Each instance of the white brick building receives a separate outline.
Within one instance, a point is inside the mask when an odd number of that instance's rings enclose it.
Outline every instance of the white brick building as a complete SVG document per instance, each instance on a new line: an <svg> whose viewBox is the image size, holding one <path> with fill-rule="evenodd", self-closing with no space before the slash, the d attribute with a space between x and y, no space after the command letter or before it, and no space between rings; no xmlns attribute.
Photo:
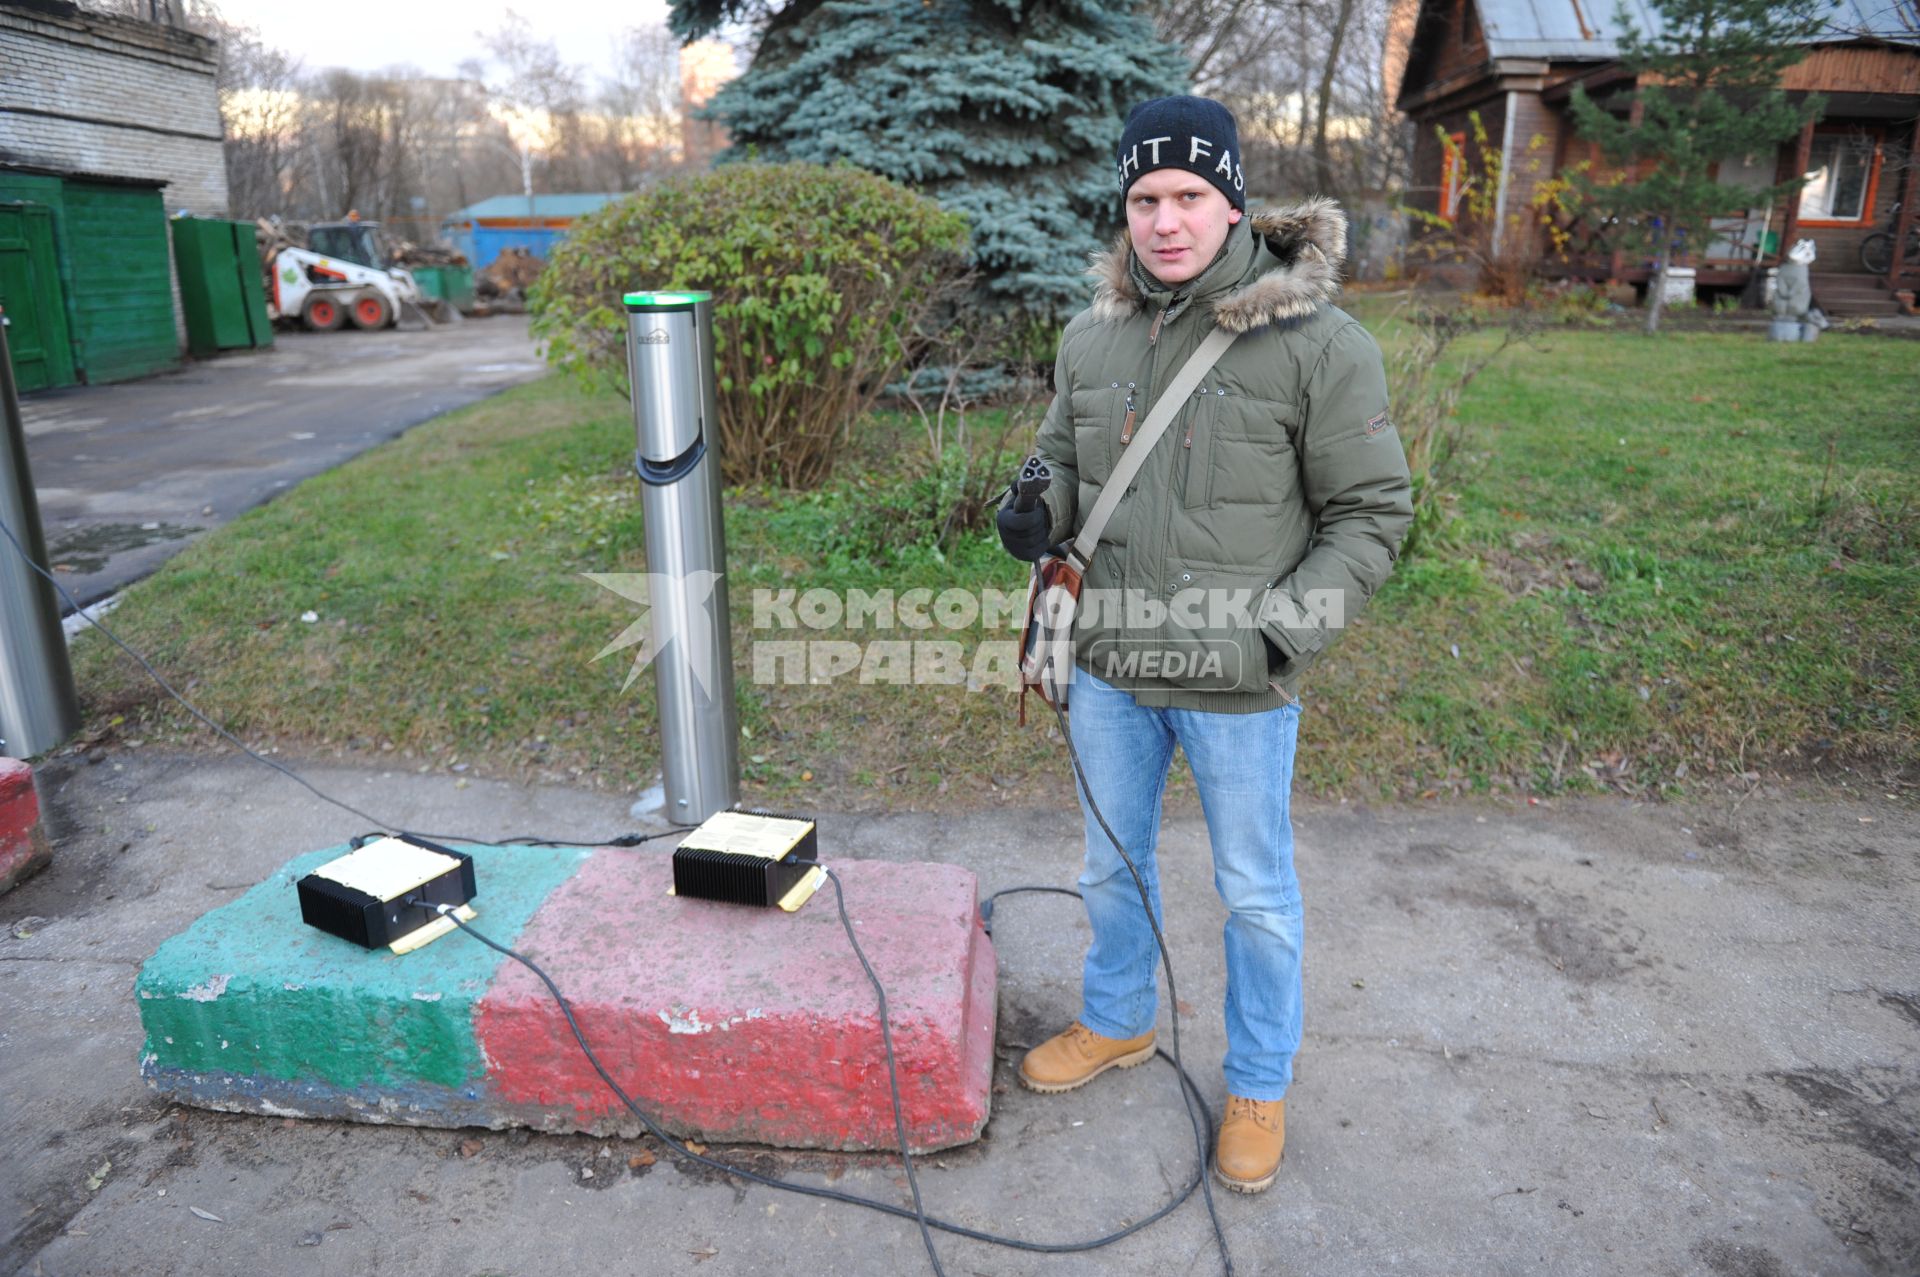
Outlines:
<svg viewBox="0 0 1920 1277"><path fill-rule="evenodd" d="M63 0L0 0L0 162L66 173L165 182L163 196L169 213L184 208L199 216L225 217L229 207L215 76L216 44L205 37L151 22L81 11Z"/></svg>
<svg viewBox="0 0 1920 1277"><path fill-rule="evenodd" d="M82 11L65 0L0 0L0 304L6 311L14 371L22 389L127 380L176 365L187 340L168 218L182 209L201 218L225 218L229 205L216 79L216 42L154 22Z"/></svg>

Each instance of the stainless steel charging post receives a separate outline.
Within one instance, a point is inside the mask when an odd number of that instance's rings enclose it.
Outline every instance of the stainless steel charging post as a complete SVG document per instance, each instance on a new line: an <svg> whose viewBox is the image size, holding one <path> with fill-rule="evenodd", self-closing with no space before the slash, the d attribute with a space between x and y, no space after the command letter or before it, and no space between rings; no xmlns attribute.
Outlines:
<svg viewBox="0 0 1920 1277"><path fill-rule="evenodd" d="M733 683L718 440L710 292L637 292L627 294L629 375L637 435L636 471L641 482L666 815L675 824L695 825L739 802L738 730Z"/></svg>
<svg viewBox="0 0 1920 1277"><path fill-rule="evenodd" d="M24 426L13 373L4 313L0 313L0 456L0 520L19 543L19 550L0 537L0 755L23 760L48 750L73 735L80 719L59 610L51 584L24 561L22 552L45 570L48 562L35 490L28 465Z"/></svg>

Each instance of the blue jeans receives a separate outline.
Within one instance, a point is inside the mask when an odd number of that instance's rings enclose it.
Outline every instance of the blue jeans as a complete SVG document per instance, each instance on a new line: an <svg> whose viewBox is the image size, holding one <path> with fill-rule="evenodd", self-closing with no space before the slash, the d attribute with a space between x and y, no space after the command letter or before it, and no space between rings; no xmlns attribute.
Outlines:
<svg viewBox="0 0 1920 1277"><path fill-rule="evenodd" d="M1230 914L1224 930L1227 982L1225 1079L1232 1094L1260 1101L1284 1098L1302 1031L1302 903L1293 863L1290 795L1300 704L1249 715L1148 708L1082 669L1073 674L1069 726L1097 806L1139 870L1157 918L1163 918L1155 856L1163 793L1175 744L1184 751L1196 781L1212 845L1215 885ZM1084 965L1082 1024L1107 1037L1130 1038L1151 1031L1156 1020L1158 949L1132 876L1093 816L1081 791L1086 830L1085 868L1078 880L1094 934Z"/></svg>

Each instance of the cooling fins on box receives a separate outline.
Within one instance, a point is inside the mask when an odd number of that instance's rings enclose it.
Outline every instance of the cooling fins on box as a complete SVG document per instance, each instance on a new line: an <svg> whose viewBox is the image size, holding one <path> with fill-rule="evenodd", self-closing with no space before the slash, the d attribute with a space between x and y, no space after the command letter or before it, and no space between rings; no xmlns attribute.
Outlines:
<svg viewBox="0 0 1920 1277"><path fill-rule="evenodd" d="M373 840L307 874L296 884L303 922L369 949L391 946L401 953L453 928L439 916L437 905L453 906L467 919L476 915L464 906L478 893L472 856L449 848L397 836Z"/></svg>
<svg viewBox="0 0 1920 1277"><path fill-rule="evenodd" d="M728 811L718 813L687 835L673 853L674 895L762 907L778 906L790 912L803 905L826 876L818 861L817 827L811 819L754 812Z"/></svg>

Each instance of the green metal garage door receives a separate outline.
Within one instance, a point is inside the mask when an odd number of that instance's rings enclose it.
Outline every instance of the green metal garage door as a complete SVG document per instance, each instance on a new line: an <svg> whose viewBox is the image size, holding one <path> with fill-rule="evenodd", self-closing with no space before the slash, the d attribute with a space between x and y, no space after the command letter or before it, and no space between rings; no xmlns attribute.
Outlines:
<svg viewBox="0 0 1920 1277"><path fill-rule="evenodd" d="M178 357L172 298L168 231L160 192L155 188L67 180L63 182L63 230L70 271L74 338L85 379L93 384L141 376L171 366Z"/></svg>
<svg viewBox="0 0 1920 1277"><path fill-rule="evenodd" d="M8 337L17 384L22 392L74 383L75 377L58 271L51 209L36 203L0 203L0 303L9 322Z"/></svg>

